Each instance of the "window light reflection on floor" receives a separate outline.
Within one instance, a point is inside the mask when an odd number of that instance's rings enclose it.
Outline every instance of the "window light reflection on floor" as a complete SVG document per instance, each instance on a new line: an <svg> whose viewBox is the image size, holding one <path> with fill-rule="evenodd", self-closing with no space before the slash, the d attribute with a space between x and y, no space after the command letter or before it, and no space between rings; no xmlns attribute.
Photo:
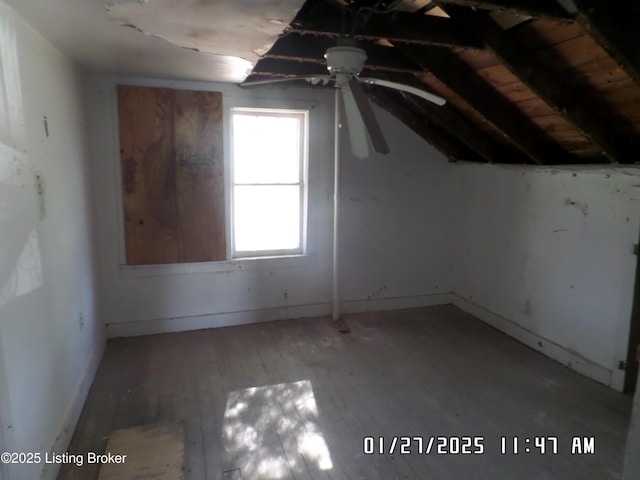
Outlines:
<svg viewBox="0 0 640 480"><path fill-rule="evenodd" d="M244 390L231 392L228 397L224 418L223 433L225 456L223 463L225 470L240 469L243 478L262 479L276 479L288 477L292 474L308 471L325 471L333 468L329 450L318 424L318 410L311 383L306 380L296 382L249 388Z"/></svg>

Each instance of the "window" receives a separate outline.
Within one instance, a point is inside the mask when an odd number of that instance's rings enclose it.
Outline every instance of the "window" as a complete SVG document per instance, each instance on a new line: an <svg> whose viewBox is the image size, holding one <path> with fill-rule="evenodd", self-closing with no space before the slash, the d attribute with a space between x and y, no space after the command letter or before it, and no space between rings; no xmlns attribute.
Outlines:
<svg viewBox="0 0 640 480"><path fill-rule="evenodd" d="M232 257L239 257L294 254L304 253L305 247L307 128L308 111L288 110L233 108L231 112L231 161Z"/></svg>
<svg viewBox="0 0 640 480"><path fill-rule="evenodd" d="M223 108L221 92L183 90L164 88L120 85L117 90L120 154L124 262L127 266L208 263L240 258L295 255L306 253L306 235L308 111L258 108ZM225 133L230 133L230 141L225 143Z"/></svg>

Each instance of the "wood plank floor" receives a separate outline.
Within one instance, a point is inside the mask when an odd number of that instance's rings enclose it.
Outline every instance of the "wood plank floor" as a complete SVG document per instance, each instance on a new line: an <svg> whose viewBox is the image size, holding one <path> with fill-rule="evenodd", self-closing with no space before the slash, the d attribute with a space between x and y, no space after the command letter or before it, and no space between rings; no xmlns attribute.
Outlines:
<svg viewBox="0 0 640 480"><path fill-rule="evenodd" d="M345 316L352 333L340 334L329 319L305 319L190 332L113 340L109 343L68 452L72 453L103 452L110 431L144 424L183 422L185 430L185 478L190 480L329 479L529 480L620 479L631 399L579 375L506 336L452 306L445 306ZM58 480L94 480L98 477L99 465L64 466ZM485 450L482 454L449 454L462 449L457 439L434 440L429 454L425 454L431 437L482 437L470 451ZM573 437L594 437L596 454L571 455ZM393 446L393 437L423 437L422 454L417 453L420 439L412 438L406 455L400 453L402 438ZM381 437L385 453L363 454L365 436L376 440L366 447L378 450ZM514 435L522 440L518 454L511 453ZM502 454L501 437L509 437L506 454ZM536 444L547 447L544 455L535 451ZM550 452L556 437L558 454Z"/></svg>

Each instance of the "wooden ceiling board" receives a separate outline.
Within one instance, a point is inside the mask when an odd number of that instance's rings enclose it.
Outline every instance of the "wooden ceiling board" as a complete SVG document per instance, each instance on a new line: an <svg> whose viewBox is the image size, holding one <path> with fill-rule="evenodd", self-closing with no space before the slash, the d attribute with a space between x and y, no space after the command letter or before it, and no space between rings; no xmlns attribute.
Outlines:
<svg viewBox="0 0 640 480"><path fill-rule="evenodd" d="M451 51L459 58L467 63L471 67L475 69L480 69L494 66L500 64L499 59L489 50L468 49L456 48Z"/></svg>
<svg viewBox="0 0 640 480"><path fill-rule="evenodd" d="M519 78L515 76L512 72L503 65L499 64L476 70L476 73L495 87L502 87L511 85L515 83L521 83Z"/></svg>
<svg viewBox="0 0 640 480"><path fill-rule="evenodd" d="M504 86L499 89L500 93L514 103L535 99L539 99L539 97L529 88L520 81Z"/></svg>
<svg viewBox="0 0 640 480"><path fill-rule="evenodd" d="M576 18L588 31L591 36L623 67L636 83L640 83L640 51L638 47L638 25L640 25L640 3L632 0L615 2L587 0L572 0L576 10Z"/></svg>
<svg viewBox="0 0 640 480"><path fill-rule="evenodd" d="M538 19L522 25L513 30L513 35L515 35L522 44L533 50L550 47L585 34L585 30L579 23L575 22L560 21L552 19Z"/></svg>
<svg viewBox="0 0 640 480"><path fill-rule="evenodd" d="M586 163L606 163L608 162L603 162L599 152L590 142L586 142L583 147L574 146L569 149L569 151L578 157Z"/></svg>
<svg viewBox="0 0 640 480"><path fill-rule="evenodd" d="M582 159L587 158L600 158L602 153L595 145L579 133L567 134L564 135L563 141L565 148L573 154L578 156Z"/></svg>
<svg viewBox="0 0 640 480"><path fill-rule="evenodd" d="M528 116L535 117L547 115L552 115L558 112L538 97L535 97L530 99L517 102L513 102L520 110Z"/></svg>
<svg viewBox="0 0 640 480"><path fill-rule="evenodd" d="M575 155L581 156L593 156L600 155L601 151L593 143L571 124L561 116L556 114L536 117L532 117L532 121L547 133L548 136L552 138L564 147L568 151Z"/></svg>
<svg viewBox="0 0 640 480"><path fill-rule="evenodd" d="M449 106L443 109L435 109L414 97L403 92L373 86L365 85L365 90L371 93L373 101L402 121L410 128L452 161L460 160L482 162L487 162L499 153L493 151L487 139L477 135L477 131L473 127L469 128L468 122ZM468 132L475 133L477 138L465 137Z"/></svg>
<svg viewBox="0 0 640 480"><path fill-rule="evenodd" d="M506 138L504 134L498 130L479 112L446 85L431 75L421 75L420 78L432 90L439 95L447 99L449 104L462 114L484 134L503 144Z"/></svg>
<svg viewBox="0 0 640 480"><path fill-rule="evenodd" d="M632 81L629 77L625 75L625 78L619 81L613 82L609 82L593 87L594 91L604 100L614 103L632 102L640 99L640 86Z"/></svg>
<svg viewBox="0 0 640 480"><path fill-rule="evenodd" d="M558 3L552 0L520 0L516 1L512 0L435 0L435 3L441 5L448 14L451 14L450 7L468 7L493 13L500 12L508 13L514 15L541 18L570 18L570 14Z"/></svg>
<svg viewBox="0 0 640 480"><path fill-rule="evenodd" d="M569 123L565 118L558 114L553 114L549 115L545 115L533 117L530 117L536 124L546 132L555 138L554 134L560 134L564 132L576 132L577 130L574 126Z"/></svg>
<svg viewBox="0 0 640 480"><path fill-rule="evenodd" d="M560 71L566 70L597 61L610 58L604 50L588 35L583 35L549 47L538 49L535 53L536 58L547 67L553 70Z"/></svg>
<svg viewBox="0 0 640 480"><path fill-rule="evenodd" d="M342 8L350 8L346 28L370 55L363 75L373 75L414 85L417 78L447 101L446 113L428 112L415 99L391 95L384 99L385 108L402 112L401 117L416 125L416 118L428 114L439 123L438 128L459 128L457 139L472 149L478 137L467 130L471 127L495 145L511 151L517 162L560 163L607 161L614 163L633 163L634 159L625 146L635 144L640 132L640 87L610 55L611 44L603 43L601 34L591 36L588 23L568 18L551 18L549 12L503 30L486 12L513 4L497 0L444 0L437 2L451 18L425 21L421 12L397 12L387 15L356 15L357 8L368 5L365 1L338 3L309 0L293 22L291 32L305 32L314 34L296 37L282 38L253 71L263 75L289 76L317 72L322 63L320 53L334 42L340 30ZM532 1L527 8L544 9L543 5ZM381 42L395 46L379 52ZM452 159L452 149L445 141L443 147ZM494 149L488 147L481 154L485 159ZM354 18L360 20L354 29L349 24ZM507 162L502 154L494 161ZM519 3L517 8L525 8L525 3Z"/></svg>
<svg viewBox="0 0 640 480"><path fill-rule="evenodd" d="M581 87L586 87L591 89L604 88L612 84L617 84L625 80L632 81L627 73L610 59L601 59L601 60L587 64L582 65L579 67L561 72L563 80L569 85Z"/></svg>

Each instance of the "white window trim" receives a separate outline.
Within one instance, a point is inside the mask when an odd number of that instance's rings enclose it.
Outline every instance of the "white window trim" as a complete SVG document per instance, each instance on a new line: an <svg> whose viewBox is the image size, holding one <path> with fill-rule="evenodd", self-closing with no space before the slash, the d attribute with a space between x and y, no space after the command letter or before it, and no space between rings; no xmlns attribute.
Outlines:
<svg viewBox="0 0 640 480"><path fill-rule="evenodd" d="M227 201L229 206L227 218L228 246L228 254L231 261L239 259L256 259L268 257L283 257L307 254L307 210L308 196L309 124L309 110L303 109L247 107L230 107L229 112L229 169ZM289 183L255 184L259 185L300 185L300 215L299 219L300 247L293 249L261 250L257 251L239 251L235 250L234 201L234 193L236 184L234 180L233 123L233 115L237 112L251 113L252 115L296 117L301 118L301 139L300 146L301 163L299 171L299 183Z"/></svg>
<svg viewBox="0 0 640 480"><path fill-rule="evenodd" d="M169 275L218 274L225 274L237 272L272 271L277 268L294 268L311 269L317 267L317 256L312 254L302 255L282 255L276 256L246 257L222 261L172 264L142 265L121 265L119 269L119 277L124 278L153 277L161 277Z"/></svg>

